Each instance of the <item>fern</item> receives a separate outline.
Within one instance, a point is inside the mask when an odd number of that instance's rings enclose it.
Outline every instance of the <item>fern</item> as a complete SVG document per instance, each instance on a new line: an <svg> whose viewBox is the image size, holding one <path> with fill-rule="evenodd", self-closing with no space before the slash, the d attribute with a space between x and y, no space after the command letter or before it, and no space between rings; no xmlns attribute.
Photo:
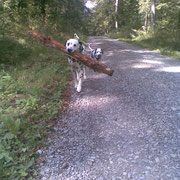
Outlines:
<svg viewBox="0 0 180 180"><path fill-rule="evenodd" d="M0 118L3 122L5 126L8 130L10 132L15 135L17 135L18 132L20 128L20 119L13 120L15 119L11 116L9 115L4 116L6 115L4 115L0 114Z"/></svg>

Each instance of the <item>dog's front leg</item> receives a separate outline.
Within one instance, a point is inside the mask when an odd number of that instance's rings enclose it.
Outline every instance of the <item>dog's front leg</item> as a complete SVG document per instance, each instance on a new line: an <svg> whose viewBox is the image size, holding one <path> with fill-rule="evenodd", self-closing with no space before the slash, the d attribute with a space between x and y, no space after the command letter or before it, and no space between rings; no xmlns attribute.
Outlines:
<svg viewBox="0 0 180 180"><path fill-rule="evenodd" d="M84 75L82 74L84 74L83 71L84 70L80 70L78 74L79 79L78 77L78 79L77 92L81 92L82 86L82 79Z"/></svg>
<svg viewBox="0 0 180 180"><path fill-rule="evenodd" d="M82 77L80 77L78 83L77 88L77 92L81 92L82 86Z"/></svg>

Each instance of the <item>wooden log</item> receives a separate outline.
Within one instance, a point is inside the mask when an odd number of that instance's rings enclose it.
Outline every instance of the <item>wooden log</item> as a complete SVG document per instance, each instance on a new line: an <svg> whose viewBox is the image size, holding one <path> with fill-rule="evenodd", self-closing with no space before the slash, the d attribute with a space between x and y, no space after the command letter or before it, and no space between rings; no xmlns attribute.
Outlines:
<svg viewBox="0 0 180 180"><path fill-rule="evenodd" d="M114 71L107 66L102 63L95 60L85 55L78 53L79 52L69 53L67 52L65 46L62 44L58 42L51 37L50 36L46 36L35 31L30 31L29 33L34 37L40 40L43 44L59 50L66 54L66 55L79 61L85 65L86 66L92 69L96 72L107 74L107 75L112 76Z"/></svg>

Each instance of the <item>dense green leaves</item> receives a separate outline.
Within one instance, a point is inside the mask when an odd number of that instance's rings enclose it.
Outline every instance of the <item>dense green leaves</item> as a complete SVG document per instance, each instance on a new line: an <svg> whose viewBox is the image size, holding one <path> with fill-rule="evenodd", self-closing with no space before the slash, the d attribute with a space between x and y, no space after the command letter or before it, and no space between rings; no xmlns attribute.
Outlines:
<svg viewBox="0 0 180 180"><path fill-rule="evenodd" d="M108 33L114 31L115 29L115 0L113 2L110 0L105 0L103 1L97 1L99 2L97 7L96 9L92 11L91 20L92 31L94 34L94 32L98 34ZM138 13L138 8L139 8L138 4L138 0L119 0L118 7L118 15L117 17L119 28L120 29L128 26L130 29L133 28L139 28L140 26L140 17Z"/></svg>
<svg viewBox="0 0 180 180"><path fill-rule="evenodd" d="M0 33L3 37L11 35L14 36L25 34L28 30L35 29L42 32L48 32L51 34L56 34L61 32L65 32L72 33L77 28L79 32L86 29L85 23L84 10L84 3L80 0L67 0L69 1L64 0L58 1L60 0L2 0L0 3L0 24L1 28Z"/></svg>
<svg viewBox="0 0 180 180"><path fill-rule="evenodd" d="M143 29L150 30L152 12L151 14L151 8L152 0L119 0L118 9L118 19L117 17L120 32L124 29L128 30L129 34L131 31L131 29ZM170 0L157 0L155 3L155 23L156 31L162 29L167 31L179 33L180 25L180 1L174 0L168 1ZM112 32L115 30L115 0L112 1L108 0L100 1L96 1L98 4L97 8L92 11L91 18L91 22L90 26L92 31L90 32L100 34Z"/></svg>
<svg viewBox="0 0 180 180"><path fill-rule="evenodd" d="M86 30L84 10L84 3L80 0L1 0L0 3L0 179L30 179L30 176L36 176L36 170L33 168L35 164L35 157L37 157L37 149L48 140L42 142L48 131L53 125L53 121L65 108L62 100L63 96L63 92L66 86L69 76L69 66L60 52L46 47L30 37L27 32L32 29L51 36L62 43L76 32L81 37L79 34L85 34Z"/></svg>
<svg viewBox="0 0 180 180"><path fill-rule="evenodd" d="M57 117L60 111L64 109L62 101L63 94L69 75L69 66L62 56L58 51L45 47L37 42L33 42L33 47L31 43L25 47L21 44L10 40L6 40L0 41L0 57L3 61L0 61L0 179L20 179L23 177L32 176L36 174L36 172L33 168L35 161L34 157L37 157L37 148L43 143L48 141L43 139L54 122L53 119Z"/></svg>

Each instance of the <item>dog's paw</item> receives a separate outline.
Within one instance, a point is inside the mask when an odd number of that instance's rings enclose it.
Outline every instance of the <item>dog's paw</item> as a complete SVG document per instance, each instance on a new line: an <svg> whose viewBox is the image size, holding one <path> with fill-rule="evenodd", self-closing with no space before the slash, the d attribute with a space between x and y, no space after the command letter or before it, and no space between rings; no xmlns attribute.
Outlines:
<svg viewBox="0 0 180 180"><path fill-rule="evenodd" d="M78 93L81 92L81 87L79 86L78 85L77 90Z"/></svg>

